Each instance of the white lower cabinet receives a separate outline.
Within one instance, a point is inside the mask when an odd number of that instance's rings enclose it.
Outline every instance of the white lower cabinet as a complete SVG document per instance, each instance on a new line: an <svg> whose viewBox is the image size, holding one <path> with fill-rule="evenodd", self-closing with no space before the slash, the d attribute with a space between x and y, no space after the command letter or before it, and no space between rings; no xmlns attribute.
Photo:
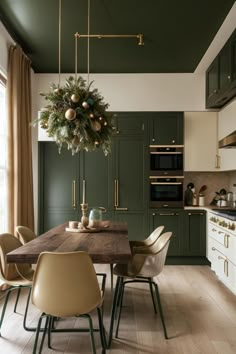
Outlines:
<svg viewBox="0 0 236 354"><path fill-rule="evenodd" d="M208 212L208 234L207 241L208 239L207 250L207 256L211 264L211 269L215 271L216 274L223 283L236 295L236 223L224 217L219 216L211 212Z"/></svg>

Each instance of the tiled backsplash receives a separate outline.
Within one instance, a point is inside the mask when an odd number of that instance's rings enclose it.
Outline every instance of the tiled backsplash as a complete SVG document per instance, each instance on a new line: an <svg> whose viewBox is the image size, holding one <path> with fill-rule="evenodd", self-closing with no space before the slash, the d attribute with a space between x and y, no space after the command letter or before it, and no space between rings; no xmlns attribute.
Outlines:
<svg viewBox="0 0 236 354"><path fill-rule="evenodd" d="M191 182L194 184L196 193L198 192L202 185L206 185L208 187L204 193L205 197L205 205L209 205L215 196L215 191L219 192L223 187L227 192L229 191L236 192L236 187L233 187L233 184L236 184L236 171L229 171L225 172L186 172L184 182L184 191L187 188L187 184Z"/></svg>

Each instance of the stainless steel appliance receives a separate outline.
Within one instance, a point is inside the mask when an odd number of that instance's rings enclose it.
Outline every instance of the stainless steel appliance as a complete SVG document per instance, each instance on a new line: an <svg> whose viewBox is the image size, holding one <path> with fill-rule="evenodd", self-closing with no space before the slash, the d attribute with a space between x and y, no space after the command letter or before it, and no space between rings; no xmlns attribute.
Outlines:
<svg viewBox="0 0 236 354"><path fill-rule="evenodd" d="M150 145L150 175L159 176L183 176L183 146L181 145L172 146L166 145L165 146L161 145Z"/></svg>
<svg viewBox="0 0 236 354"><path fill-rule="evenodd" d="M174 207L180 208L184 206L183 197L183 177L177 176L173 176L165 178L162 177L150 176L150 207L153 208L176 208Z"/></svg>

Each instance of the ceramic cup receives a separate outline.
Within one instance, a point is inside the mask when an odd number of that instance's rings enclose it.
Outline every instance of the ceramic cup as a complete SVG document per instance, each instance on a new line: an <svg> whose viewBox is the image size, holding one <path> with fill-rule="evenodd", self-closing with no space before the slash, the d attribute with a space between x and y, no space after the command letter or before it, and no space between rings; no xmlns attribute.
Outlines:
<svg viewBox="0 0 236 354"><path fill-rule="evenodd" d="M78 228L78 221L69 221L69 228L75 229Z"/></svg>

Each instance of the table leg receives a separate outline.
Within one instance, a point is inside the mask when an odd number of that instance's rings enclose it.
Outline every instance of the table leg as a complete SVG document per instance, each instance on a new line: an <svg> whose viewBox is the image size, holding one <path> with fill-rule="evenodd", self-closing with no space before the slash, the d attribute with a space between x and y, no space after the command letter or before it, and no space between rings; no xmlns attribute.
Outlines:
<svg viewBox="0 0 236 354"><path fill-rule="evenodd" d="M110 321L110 326L108 335L107 348L110 348L112 340L114 324L116 311L119 298L119 294L120 286L122 279L119 277L117 277L116 285L113 298L112 299L112 303Z"/></svg>
<svg viewBox="0 0 236 354"><path fill-rule="evenodd" d="M113 295L113 264L110 264L110 270L111 284L111 292Z"/></svg>

